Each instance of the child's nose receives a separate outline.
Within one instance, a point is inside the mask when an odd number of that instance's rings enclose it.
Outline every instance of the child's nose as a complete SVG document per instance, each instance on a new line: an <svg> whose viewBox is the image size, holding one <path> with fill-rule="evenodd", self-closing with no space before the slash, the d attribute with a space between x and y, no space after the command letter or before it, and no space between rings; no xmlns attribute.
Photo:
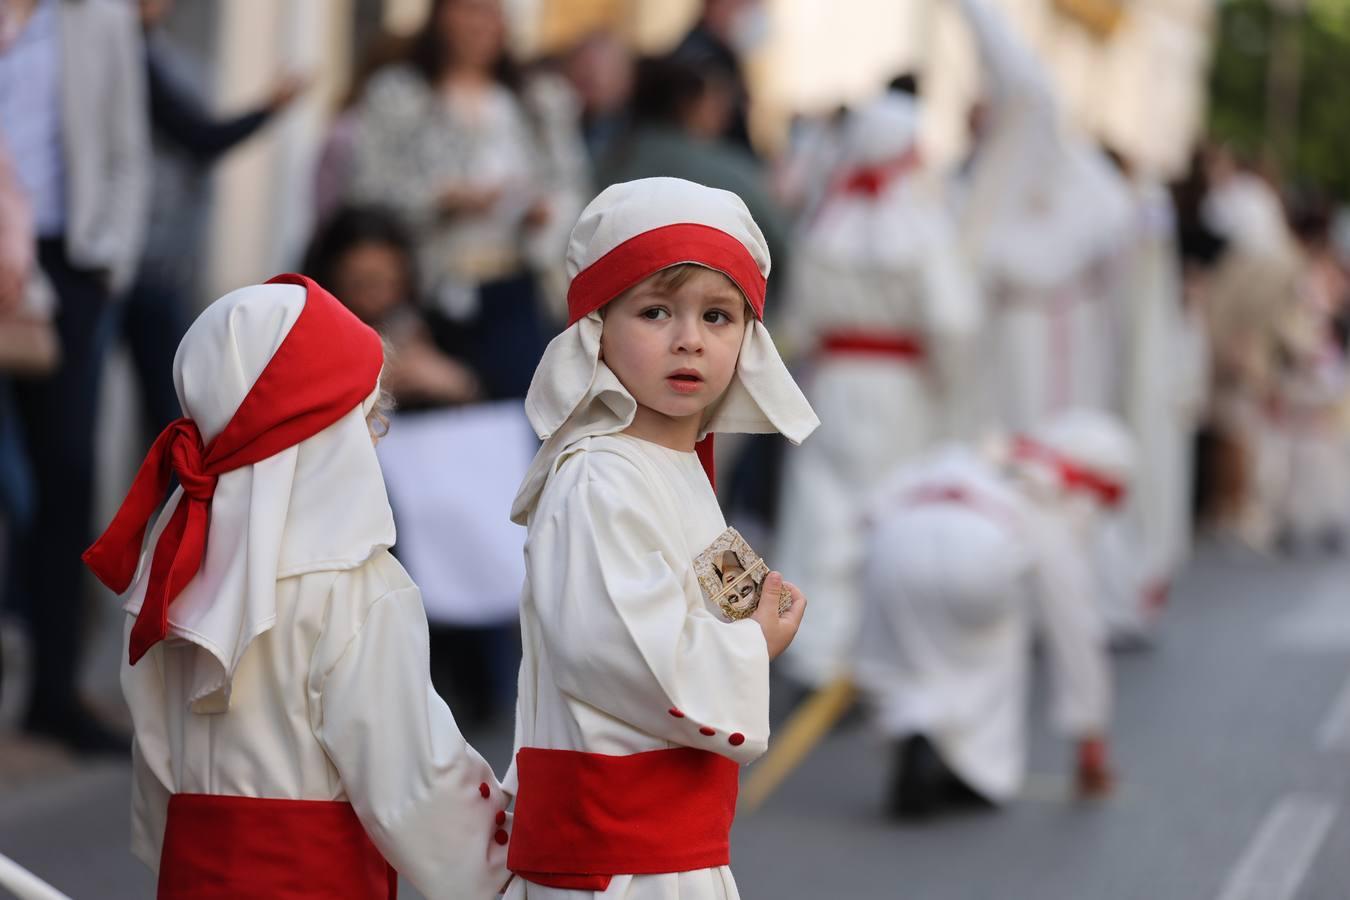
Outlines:
<svg viewBox="0 0 1350 900"><path fill-rule="evenodd" d="M696 353L701 353L704 347L703 331L700 320L680 318L675 335L675 352Z"/></svg>

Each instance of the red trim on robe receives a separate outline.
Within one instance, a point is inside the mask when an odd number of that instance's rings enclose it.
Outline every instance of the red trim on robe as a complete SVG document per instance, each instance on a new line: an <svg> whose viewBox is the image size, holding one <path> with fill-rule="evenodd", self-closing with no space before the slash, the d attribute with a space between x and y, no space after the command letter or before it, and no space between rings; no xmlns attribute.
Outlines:
<svg viewBox="0 0 1350 900"><path fill-rule="evenodd" d="M283 898L287 900L397 900L397 875L368 836L349 802L294 800L180 793L170 797L158 882L158 900L234 900L245 897Z"/></svg>
<svg viewBox="0 0 1350 900"><path fill-rule="evenodd" d="M680 748L619 756L525 747L516 754L516 769L519 781L508 862L508 869L532 883L567 889L604 891L613 875L671 873L729 865L729 837L736 806L739 767L733 760L708 751Z"/></svg>

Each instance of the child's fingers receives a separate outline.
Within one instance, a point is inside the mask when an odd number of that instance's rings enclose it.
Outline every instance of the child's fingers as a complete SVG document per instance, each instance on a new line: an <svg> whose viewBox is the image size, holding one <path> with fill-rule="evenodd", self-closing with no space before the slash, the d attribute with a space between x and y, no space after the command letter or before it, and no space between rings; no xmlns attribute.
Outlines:
<svg viewBox="0 0 1350 900"><path fill-rule="evenodd" d="M803 616L807 602L804 594L795 584L784 582L782 588L788 592L791 598L791 605L783 614L781 618L798 623Z"/></svg>
<svg viewBox="0 0 1350 900"><path fill-rule="evenodd" d="M784 584L781 573L774 571L767 575L763 585L760 602L751 617L765 625L770 624L778 618L777 612L780 601L780 596L784 588Z"/></svg>

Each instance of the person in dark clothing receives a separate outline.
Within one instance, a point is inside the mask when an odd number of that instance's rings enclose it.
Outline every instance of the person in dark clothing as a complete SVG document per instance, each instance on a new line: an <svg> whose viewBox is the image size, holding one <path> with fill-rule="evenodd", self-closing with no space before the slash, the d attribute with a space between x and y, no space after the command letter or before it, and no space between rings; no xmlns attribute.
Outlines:
<svg viewBox="0 0 1350 900"><path fill-rule="evenodd" d="M742 67L742 58L759 44L767 34L767 19L762 0L705 0L702 15L670 55L673 59L716 77L730 82L733 101L732 113L720 136L751 154L755 153L750 137L748 121L749 95Z"/></svg>
<svg viewBox="0 0 1350 900"><path fill-rule="evenodd" d="M193 316L191 298L205 211L201 201L204 173L224 155L256 133L300 94L305 80L293 75L284 76L274 85L265 101L240 115L217 117L194 84L183 56L160 27L173 5L165 0L147 0L140 4L141 22L146 35L145 73L154 151L151 210L146 246L135 282L120 309L120 332L129 345L139 385L145 433L152 437L180 414L172 380L172 364L176 348Z"/></svg>

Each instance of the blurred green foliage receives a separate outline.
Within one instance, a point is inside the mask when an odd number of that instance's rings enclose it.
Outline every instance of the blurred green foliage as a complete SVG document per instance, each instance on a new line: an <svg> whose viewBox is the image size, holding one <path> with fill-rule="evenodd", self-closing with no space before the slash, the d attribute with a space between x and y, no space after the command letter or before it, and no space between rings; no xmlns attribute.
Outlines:
<svg viewBox="0 0 1350 900"><path fill-rule="evenodd" d="M1300 80L1297 142L1278 161L1284 178L1297 184L1323 189L1341 201L1350 203L1350 0L1308 0L1299 18ZM1210 131L1215 138L1231 143L1243 155L1258 159L1265 149L1267 113L1267 72L1272 49L1276 43L1276 16L1268 0L1227 0L1220 4L1219 30L1211 84Z"/></svg>

